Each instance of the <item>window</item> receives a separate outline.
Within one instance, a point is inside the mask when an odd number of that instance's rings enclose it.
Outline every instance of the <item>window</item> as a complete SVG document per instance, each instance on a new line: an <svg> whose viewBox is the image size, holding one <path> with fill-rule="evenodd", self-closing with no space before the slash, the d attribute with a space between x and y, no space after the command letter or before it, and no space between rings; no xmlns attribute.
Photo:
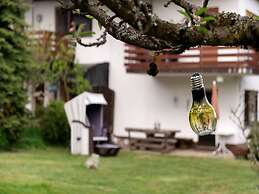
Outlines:
<svg viewBox="0 0 259 194"><path fill-rule="evenodd" d="M245 91L245 114L244 119L246 127L247 126L251 126L252 123L256 121L257 121L257 113L258 109L257 105L258 101L258 95L257 91Z"/></svg>
<svg viewBox="0 0 259 194"><path fill-rule="evenodd" d="M88 18L85 17L81 15L77 15L73 14L71 16L71 22L74 22L76 28L77 28L81 25L83 25L83 27L82 31L84 32L88 32L92 31L92 21Z"/></svg>
<svg viewBox="0 0 259 194"><path fill-rule="evenodd" d="M71 27L75 27L76 29L82 24L84 25L82 31L84 32L88 32L92 31L92 20L84 16L76 14L74 14L70 11L65 10L59 7L57 8L56 9L56 32L60 34L67 34L70 30Z"/></svg>
<svg viewBox="0 0 259 194"><path fill-rule="evenodd" d="M98 64L89 68L88 69L86 73L86 77L89 81L93 87L108 87L109 85L109 64L107 63L102 63Z"/></svg>

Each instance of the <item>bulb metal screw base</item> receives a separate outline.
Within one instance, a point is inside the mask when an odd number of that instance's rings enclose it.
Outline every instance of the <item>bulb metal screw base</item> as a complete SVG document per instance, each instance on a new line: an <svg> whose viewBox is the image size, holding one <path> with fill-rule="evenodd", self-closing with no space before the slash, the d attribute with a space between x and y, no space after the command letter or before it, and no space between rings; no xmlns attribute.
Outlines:
<svg viewBox="0 0 259 194"><path fill-rule="evenodd" d="M204 87L204 84L202 75L199 73L194 73L193 75L192 73L190 80L191 80L191 84L192 90L198 90Z"/></svg>

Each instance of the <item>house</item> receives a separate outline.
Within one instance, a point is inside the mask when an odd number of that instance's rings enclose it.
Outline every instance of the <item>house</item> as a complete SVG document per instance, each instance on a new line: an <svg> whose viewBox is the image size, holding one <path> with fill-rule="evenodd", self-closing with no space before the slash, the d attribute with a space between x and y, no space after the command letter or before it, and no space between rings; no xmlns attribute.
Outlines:
<svg viewBox="0 0 259 194"><path fill-rule="evenodd" d="M104 85L114 90L115 94L114 109L113 130L114 136L123 138L127 136L125 128L129 127L134 128L154 128L154 123L160 123L161 128L168 129L179 129L181 132L177 134L177 138L190 139L201 144L215 144L218 140L217 135L211 135L207 137L199 137L190 129L188 118L188 114L192 101L189 78L192 72L202 72L204 76L208 99L211 95L211 88L213 79L217 81L218 89L218 100L220 116L218 122L216 134L221 131L230 131L233 135L228 139L229 143L236 144L244 142L244 137L240 128L236 122L231 119L232 114L231 111L239 107L244 111L239 118L248 126L254 121L258 119L259 65L257 61L258 54L251 50L244 50L239 48L209 47L193 48L180 55L164 55L157 58L157 62L160 69L160 74L156 77L150 77L145 73L148 64L152 58L148 51L127 45L109 36L106 44L97 48L86 48L78 45L75 52L77 62L88 68L90 72L95 72L90 77L96 85ZM72 20L77 24L81 22L85 23L86 30L93 30L96 34L90 37L83 38L83 41L89 42L94 41L100 35L101 31L96 20L88 20L75 15L67 14L60 9L60 5L55 0L30 0L31 9L26 13L26 21L36 30L44 30L56 32L65 34L67 31ZM243 15L259 15L259 1L253 0L224 0L211 0L209 4L211 10L215 12L228 11L232 11ZM182 20L182 15L177 12L178 7L172 4L169 8L163 7L163 1L157 0L153 0L153 8L155 13L163 19L176 22ZM100 81L93 79L97 74L104 79L99 84ZM201 4L202 0L192 0L197 4Z"/></svg>

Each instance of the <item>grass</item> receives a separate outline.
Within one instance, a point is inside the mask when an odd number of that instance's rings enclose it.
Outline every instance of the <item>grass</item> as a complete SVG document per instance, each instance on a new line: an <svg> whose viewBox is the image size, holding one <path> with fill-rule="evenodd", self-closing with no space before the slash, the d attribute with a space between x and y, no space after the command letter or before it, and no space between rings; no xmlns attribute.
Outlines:
<svg viewBox="0 0 259 194"><path fill-rule="evenodd" d="M84 167L85 157L81 156L71 156L66 150L59 148L48 148L44 150L21 151L14 153L0 153L0 194L258 194L259 190L256 188L259 183L258 175L250 168L250 164L247 161L235 160L210 159L189 157L178 157L174 156L149 153L133 152L121 152L118 157L108 158L102 158L99 170L89 170Z"/></svg>

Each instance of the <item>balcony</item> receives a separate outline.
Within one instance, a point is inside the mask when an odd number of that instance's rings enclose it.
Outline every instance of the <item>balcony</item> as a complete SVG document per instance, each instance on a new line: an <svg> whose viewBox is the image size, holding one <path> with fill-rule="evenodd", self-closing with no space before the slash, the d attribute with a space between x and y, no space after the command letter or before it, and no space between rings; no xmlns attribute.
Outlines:
<svg viewBox="0 0 259 194"><path fill-rule="evenodd" d="M49 55L50 54L54 56L55 55L59 52L60 54L64 52L67 52L67 49L73 49L74 47L72 41L71 41L65 36L55 32L47 31L32 31L34 32L29 32L28 34L31 40L32 46L36 46L37 51L39 55L43 55L46 57L45 55ZM43 56L38 56L41 57Z"/></svg>
<svg viewBox="0 0 259 194"><path fill-rule="evenodd" d="M242 49L235 47L211 47L207 46L192 48L184 53L182 54L162 54L156 57L152 57L151 52L147 50L130 45L125 45L125 64L127 72L132 73L145 73L147 69L150 62L155 61L161 73L178 73L199 72L212 73L235 74L259 74L259 53L251 49Z"/></svg>

